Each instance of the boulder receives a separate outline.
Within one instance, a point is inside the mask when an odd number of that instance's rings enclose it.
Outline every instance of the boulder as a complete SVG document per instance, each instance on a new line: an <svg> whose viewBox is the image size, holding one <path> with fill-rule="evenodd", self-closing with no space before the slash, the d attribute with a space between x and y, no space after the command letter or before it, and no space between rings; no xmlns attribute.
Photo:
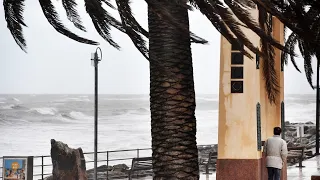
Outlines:
<svg viewBox="0 0 320 180"><path fill-rule="evenodd" d="M314 127L310 127L305 133L309 134L313 134L311 135L316 134L316 128Z"/></svg>
<svg viewBox="0 0 320 180"><path fill-rule="evenodd" d="M82 149L80 148L77 149L69 148L68 145L63 143L59 141L55 141L53 138L51 141L51 156L53 168L52 173L53 174L52 179L57 180L87 180L86 167L85 161Z"/></svg>
<svg viewBox="0 0 320 180"><path fill-rule="evenodd" d="M111 166L103 165L98 167L97 168L97 172L103 172L110 171L114 168ZM87 170L87 174L94 173L94 168Z"/></svg>
<svg viewBox="0 0 320 180"><path fill-rule="evenodd" d="M294 147L294 143L290 142L288 142L287 145L288 149L290 147Z"/></svg>
<svg viewBox="0 0 320 180"><path fill-rule="evenodd" d="M129 168L126 164L116 164L118 165L114 165L112 169L112 171L125 172L126 172L130 169Z"/></svg>

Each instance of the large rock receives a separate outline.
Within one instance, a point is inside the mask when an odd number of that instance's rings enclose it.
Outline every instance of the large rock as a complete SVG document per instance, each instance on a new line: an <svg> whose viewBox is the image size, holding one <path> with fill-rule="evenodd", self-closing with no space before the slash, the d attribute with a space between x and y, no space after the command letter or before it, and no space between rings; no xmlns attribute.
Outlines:
<svg viewBox="0 0 320 180"><path fill-rule="evenodd" d="M305 133L309 134L313 134L311 135L316 134L316 128L314 127L309 127L307 131L305 131Z"/></svg>
<svg viewBox="0 0 320 180"><path fill-rule="evenodd" d="M52 173L53 174L52 179L57 180L87 180L86 168L85 161L82 149L81 148L75 149L69 148L68 145L63 143L59 141L55 141L53 138L51 141L51 156L53 168Z"/></svg>

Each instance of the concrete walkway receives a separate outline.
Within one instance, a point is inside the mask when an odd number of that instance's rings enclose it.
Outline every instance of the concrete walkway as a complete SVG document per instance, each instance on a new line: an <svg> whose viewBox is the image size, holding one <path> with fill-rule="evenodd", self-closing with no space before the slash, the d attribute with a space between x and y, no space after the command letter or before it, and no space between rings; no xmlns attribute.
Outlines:
<svg viewBox="0 0 320 180"><path fill-rule="evenodd" d="M300 168L299 168L295 166L289 166L287 169L287 180L310 180L312 175L320 175L320 156L319 156L303 161L302 165L306 167ZM210 175L208 175L200 174L200 180L215 180L216 178L215 172Z"/></svg>
<svg viewBox="0 0 320 180"><path fill-rule="evenodd" d="M299 168L295 166L288 167L287 172L288 176L288 180L310 180L312 175L320 175L320 156L317 156L315 157L302 162L303 168Z"/></svg>
<svg viewBox="0 0 320 180"><path fill-rule="evenodd" d="M295 166L289 166L287 169L287 180L310 180L312 175L320 175L320 156L319 156L303 161L302 165L306 167L300 168L299 168ZM216 180L216 175L214 171L212 174L208 175L201 173L200 176L200 180ZM147 180L152 179L151 177L148 177L144 178L140 178L140 180Z"/></svg>

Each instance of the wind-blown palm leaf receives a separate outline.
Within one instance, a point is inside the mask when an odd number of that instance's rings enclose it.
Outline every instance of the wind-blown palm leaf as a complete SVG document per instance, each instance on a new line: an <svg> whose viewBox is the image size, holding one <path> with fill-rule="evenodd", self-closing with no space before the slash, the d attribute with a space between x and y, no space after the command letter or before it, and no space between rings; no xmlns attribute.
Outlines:
<svg viewBox="0 0 320 180"><path fill-rule="evenodd" d="M83 43L94 45L98 45L99 43L96 42L88 39L83 38L75 34L70 31L62 24L56 11L51 1L52 0L39 0L40 5L45 16L49 23L53 26L55 30L64 35L76 41Z"/></svg>
<svg viewBox="0 0 320 180"><path fill-rule="evenodd" d="M80 17L78 13L76 8L77 4L75 0L62 0L62 4L66 12L68 18L74 25L74 26L83 31L86 31L85 27L82 24L81 18Z"/></svg>
<svg viewBox="0 0 320 180"><path fill-rule="evenodd" d="M136 20L133 16L131 10L129 3L130 4L129 0L116 0L116 2L122 23L126 33L131 39L136 47L142 54L146 59L149 59L148 53L148 49L146 46L146 42L143 38L139 33L143 34L146 38L147 37L149 36L148 32L143 28L141 26Z"/></svg>
<svg viewBox="0 0 320 180"><path fill-rule="evenodd" d="M305 2L307 1L301 1L297 0L295 1L299 3L288 3L281 6L279 4L281 3L273 3L277 1L273 0L267 1L257 0L253 0L253 1L262 6L271 14L275 16L290 29L298 35L299 37L309 41L310 44L315 44L312 46L316 46L317 44L315 41L312 30L311 30L306 22L313 22L313 20L312 16L308 15L303 15L306 14L302 12L300 6L307 7L305 6L309 4ZM299 2L303 2L303 4L301 3Z"/></svg>
<svg viewBox="0 0 320 180"><path fill-rule="evenodd" d="M100 0L85 0L85 5L87 13L88 13L92 20L94 26L96 30L102 38L103 38L112 46L118 49L121 47L112 39L112 38L110 34L110 25L112 25L122 32L125 32L120 22L110 16L104 8L103 10L102 4Z"/></svg>
<svg viewBox="0 0 320 180"><path fill-rule="evenodd" d="M121 19L122 17L122 22L124 23L131 28L147 37L149 36L147 30L144 29L137 21L134 17L131 10L130 5L130 1L128 0L116 0L116 2Z"/></svg>
<svg viewBox="0 0 320 180"><path fill-rule="evenodd" d="M305 33L302 29L297 26L297 24L298 24L294 18L294 15L293 17L289 17L292 15L292 11L286 9L289 9L285 7L282 8L284 9L279 10L274 6L276 5L270 2L272 1L255 0L251 0L253 1L258 5L264 8L266 11L274 16L275 16L284 24L289 28L297 33L303 34L304 33ZM284 12L291 12L286 16L284 16Z"/></svg>
<svg viewBox="0 0 320 180"><path fill-rule="evenodd" d="M214 7L217 11L220 16L227 25L229 28L242 43L246 46L253 52L259 54L261 54L259 48L254 46L251 42L242 31L238 25L236 25L237 20L235 19L234 18L232 13L227 9L218 4L219 5L214 5ZM249 53L249 56L247 57L253 58ZM212 3L211 5L213 5Z"/></svg>
<svg viewBox="0 0 320 180"><path fill-rule="evenodd" d="M237 3L238 3L238 4L243 6L244 7L255 8L256 6L256 4L251 0L238 0L233 2Z"/></svg>
<svg viewBox="0 0 320 180"><path fill-rule="evenodd" d="M7 26L11 33L15 41L22 50L26 52L26 41L23 36L22 27L27 25L24 22L22 14L23 12L24 0L15 0L17 1L11 0L4 0L3 3L5 15L5 19L7 23Z"/></svg>
<svg viewBox="0 0 320 180"><path fill-rule="evenodd" d="M308 50L306 49L308 49L307 45L303 42L299 42L299 44L300 52L302 53L304 60L304 66L306 77L311 87L314 88L313 84L312 83L312 76L313 72L312 65L312 56Z"/></svg>
<svg viewBox="0 0 320 180"><path fill-rule="evenodd" d="M281 44L272 38L272 36L268 35L264 32L262 30L259 26L255 21L251 19L251 15L250 14L246 9L239 6L238 3L232 2L230 1L232 0L224 0L224 2L228 5L239 20L245 24L253 31L263 39L267 41L272 45L277 48L288 53L291 53L284 49L285 48Z"/></svg>
<svg viewBox="0 0 320 180"><path fill-rule="evenodd" d="M276 0L265 1L259 0L252 0L266 9L270 13L277 16L280 21L284 23L287 27L293 31L285 42L285 48L289 48L292 53L295 49L297 43L304 61L304 68L307 80L311 87L314 88L312 81L312 76L313 72L311 64L312 57L317 55L317 52L320 52L319 45L320 41L319 37L320 31L320 22L319 18L320 14L320 5L319 1L307 0L289 0L285 2L284 1ZM288 55L284 52L282 52L281 63L287 63ZM290 58L292 63L296 69L300 72L300 71L295 61L296 57L291 55Z"/></svg>
<svg viewBox="0 0 320 180"><path fill-rule="evenodd" d="M117 9L112 5L112 2L111 4L109 0L101 0L101 1L111 8L113 9Z"/></svg>
<svg viewBox="0 0 320 180"><path fill-rule="evenodd" d="M233 43L238 46L241 47L242 45L240 41L233 36L228 28L217 13L215 9L206 1L202 0L195 0L191 2L191 4L200 10L207 18L218 31L231 43ZM248 51L242 50L242 53L248 57L252 57Z"/></svg>
<svg viewBox="0 0 320 180"><path fill-rule="evenodd" d="M306 17L298 6L302 4L304 6L308 3L316 6L320 3L310 0L304 0L310 2L304 3L296 3L297 0L291 0L291 6L279 0L261 1L263 0L223 0L227 5L223 4L222 0L189 0L190 5L186 4L186 0L159 1L157 0L144 0L148 5L160 18L164 19L184 31L190 32L190 41L192 42L205 44L207 41L191 32L186 26L174 18L163 3L173 3L174 6L186 8L190 10L194 7L200 10L208 19L217 30L231 43L238 45L243 45L253 52L261 55L265 59L273 58L273 48L266 46L263 51L253 45L243 32L240 26L251 29L262 39L279 49L293 53L291 46L283 46L271 37L271 34L266 29L262 29L257 23L252 20L248 8L255 8L255 4L259 5L274 16L274 14L291 29L297 34L299 38L304 38L305 29L310 30L299 26L302 17ZM144 57L148 58L148 49L144 37L148 38L149 34L145 29L141 27L132 14L130 6L130 0L115 0L119 14L120 14L121 22L110 15L101 5L104 4L115 9L110 0L84 0L86 10L89 15L96 30L102 38L115 48L119 49L120 47L112 38L110 32L111 26L128 35L138 50L142 53ZM96 42L80 37L69 31L61 22L50 0L39 0L44 13L50 24L59 32L79 42L90 44L97 44ZM22 6L15 6L5 6L6 18L8 26L18 45L23 49L27 46L23 37L21 25L24 25L21 14L22 10ZM79 29L85 31L85 29L77 12L76 7L77 5L75 0L62 0L63 6L67 14L68 19ZM23 0L5 0L4 4L11 5L15 3L23 2ZM247 50L243 48L242 53L248 57L253 58ZM297 9L298 13L302 14L300 17L292 10ZM274 84L269 89L274 89L278 84ZM269 85L276 81L269 80ZM314 41L308 43L314 45Z"/></svg>
<svg viewBox="0 0 320 180"><path fill-rule="evenodd" d="M291 51L295 49L295 45L298 44L299 49L302 56L304 60L304 67L307 80L311 87L314 88L313 84L312 83L312 77L313 71L311 61L313 56L315 56L318 50L317 49L319 46L319 37L320 29L319 24L320 26L319 15L320 9L318 9L314 7L310 7L306 12L299 7L295 7L296 6L305 6L300 3L301 2L296 3L292 1L289 1L291 6L292 4L294 7L291 7L296 10L296 14L297 18L294 19L300 19L301 23L299 23L299 25L304 27L302 28L313 36L313 40L308 40L305 36L301 36L297 33L296 32L292 32L286 42L286 46L290 47ZM291 56L291 60L295 68L300 71L297 66L295 62L295 57ZM287 54L283 53L282 52L283 58L287 58Z"/></svg>
<svg viewBox="0 0 320 180"><path fill-rule="evenodd" d="M274 49L268 41L264 39L261 39L261 50L266 56L267 57L263 59L263 73L265 81L265 87L267 91L268 99L273 103L275 103L276 99L276 98L279 94L279 85L275 68L275 60L274 58L275 54ZM268 15L266 11L263 7L259 6L258 5L259 15L259 22L260 26L267 34L271 35L271 29L267 28L267 23Z"/></svg>
<svg viewBox="0 0 320 180"><path fill-rule="evenodd" d="M290 51L294 51L295 46L297 42L298 37L297 36L295 33L291 33L285 43L285 47L290 49ZM288 62L288 54L284 52L282 52L281 57L281 62L283 62L287 64ZM297 71L301 72L297 65L295 61L294 56L291 56L291 61L293 65L296 69Z"/></svg>

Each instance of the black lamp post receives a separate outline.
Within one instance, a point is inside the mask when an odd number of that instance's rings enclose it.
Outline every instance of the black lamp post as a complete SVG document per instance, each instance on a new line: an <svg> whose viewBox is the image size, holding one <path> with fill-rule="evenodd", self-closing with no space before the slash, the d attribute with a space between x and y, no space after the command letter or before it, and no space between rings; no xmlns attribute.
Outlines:
<svg viewBox="0 0 320 180"><path fill-rule="evenodd" d="M317 87L316 92L316 155L319 155L319 58L317 61L317 82L316 89Z"/></svg>
<svg viewBox="0 0 320 180"><path fill-rule="evenodd" d="M91 58L92 61L94 66L95 72L95 79L94 96L94 180L97 180L97 155L98 137L98 98L98 64L102 59L102 52L100 48L98 47L96 50L96 52L92 53ZM98 56L98 49L100 52L100 59Z"/></svg>

